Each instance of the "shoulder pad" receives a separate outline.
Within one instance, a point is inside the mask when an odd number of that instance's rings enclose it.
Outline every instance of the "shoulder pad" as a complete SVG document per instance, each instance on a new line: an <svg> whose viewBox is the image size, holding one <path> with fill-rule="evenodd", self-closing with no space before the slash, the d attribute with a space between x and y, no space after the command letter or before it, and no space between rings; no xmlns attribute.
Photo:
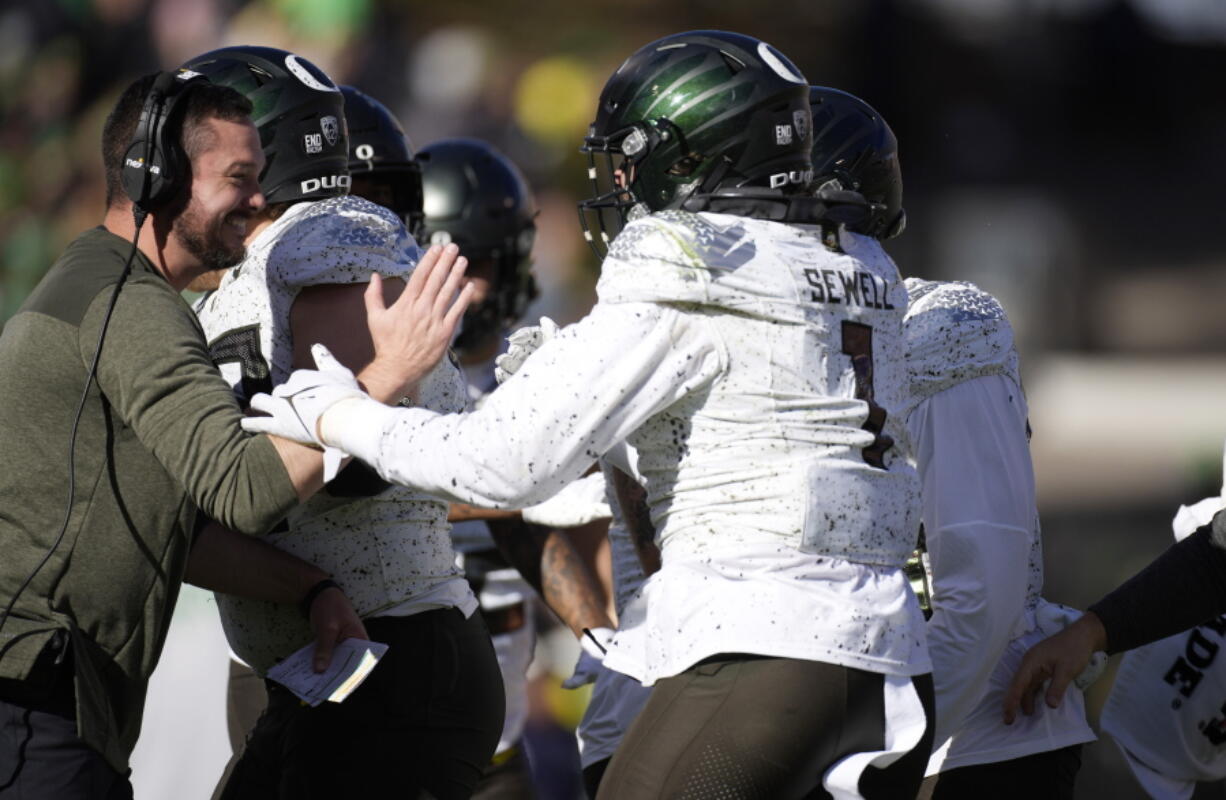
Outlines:
<svg viewBox="0 0 1226 800"><path fill-rule="evenodd" d="M993 296L966 282L937 282L908 278L905 283L908 291L909 303L904 322L909 380L914 403L967 380L992 374L1006 375L1020 384L1012 329L1004 309Z"/></svg>
<svg viewBox="0 0 1226 800"><path fill-rule="evenodd" d="M683 301L702 302L710 276L695 246L698 236L686 222L700 221L696 215L683 212L665 212L640 217L628 223L612 242L608 253L601 266L601 274L597 287L598 299L603 302L638 302Z"/></svg>
<svg viewBox="0 0 1226 800"><path fill-rule="evenodd" d="M808 245L792 242L803 234L792 226L706 212L665 211L634 219L614 240L603 264L597 290L600 301L612 303L631 302L685 303L739 311L779 321L796 321L803 315L798 311L795 281L778 254L782 240L809 253Z"/></svg>
<svg viewBox="0 0 1226 800"><path fill-rule="evenodd" d="M342 284L366 282L375 271L386 277L408 275L422 253L401 222L391 211L356 196L342 196L295 205L273 224L279 228L267 246L267 271L281 279L286 285L299 287L317 284Z"/></svg>

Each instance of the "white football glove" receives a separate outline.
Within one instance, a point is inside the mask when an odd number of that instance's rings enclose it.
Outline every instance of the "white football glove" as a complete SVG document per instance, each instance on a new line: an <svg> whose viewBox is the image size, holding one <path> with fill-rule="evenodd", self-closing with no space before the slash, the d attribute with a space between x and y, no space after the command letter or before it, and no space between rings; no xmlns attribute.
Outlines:
<svg viewBox="0 0 1226 800"><path fill-rule="evenodd" d="M595 682L602 664L603 658L616 632L608 628L586 629L579 641L582 649L577 661L572 675L561 684L564 689L576 689L586 684Z"/></svg>
<svg viewBox="0 0 1226 800"><path fill-rule="evenodd" d="M547 317L541 317L539 325L519 328L508 337L508 351L495 359L495 376L498 384L502 384L522 366L529 356L557 334L559 327L554 321Z"/></svg>
<svg viewBox="0 0 1226 800"><path fill-rule="evenodd" d="M241 423L244 430L254 433L270 434L324 449L324 481L334 477L345 454L339 449L325 445L318 437L318 419L326 410L341 400L366 396L358 384L352 372L333 357L324 345L314 344L311 351L318 370L299 369L292 373L288 380L274 389L272 394L257 394L251 400L250 407L270 416L244 418Z"/></svg>
<svg viewBox="0 0 1226 800"><path fill-rule="evenodd" d="M550 499L521 510L523 521L551 528L569 528L578 527L598 519L610 518L612 513L606 498L604 474L597 472L572 482L564 487Z"/></svg>

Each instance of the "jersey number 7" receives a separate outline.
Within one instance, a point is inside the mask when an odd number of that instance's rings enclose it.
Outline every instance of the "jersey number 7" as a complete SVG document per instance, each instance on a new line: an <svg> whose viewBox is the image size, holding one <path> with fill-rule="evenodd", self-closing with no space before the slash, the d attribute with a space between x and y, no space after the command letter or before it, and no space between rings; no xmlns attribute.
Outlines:
<svg viewBox="0 0 1226 800"><path fill-rule="evenodd" d="M861 451L866 464L885 470L884 455L894 444L894 439L883 432L887 411L875 403L873 382L872 327L866 324L844 320L841 327L842 343L842 353L850 356L855 380L855 398L866 402L870 411L862 428L874 435L873 441Z"/></svg>
<svg viewBox="0 0 1226 800"><path fill-rule="evenodd" d="M216 365L231 362L241 364L241 392L240 405L246 408L256 393L271 393L273 387L269 366L260 349L259 334L259 324L230 330L209 343L210 355Z"/></svg>

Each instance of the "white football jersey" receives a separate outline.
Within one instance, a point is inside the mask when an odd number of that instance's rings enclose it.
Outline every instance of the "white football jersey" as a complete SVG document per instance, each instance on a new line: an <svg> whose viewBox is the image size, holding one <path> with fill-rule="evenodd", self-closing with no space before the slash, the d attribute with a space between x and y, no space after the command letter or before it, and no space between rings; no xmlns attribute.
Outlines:
<svg viewBox="0 0 1226 800"><path fill-rule="evenodd" d="M1181 783L1190 797L1194 782L1226 779L1226 670L1222 666L1226 655L1226 616L1125 654L1101 717L1101 727L1122 746L1138 779L1157 796L1150 783ZM1166 781L1154 781L1153 772Z"/></svg>
<svg viewBox="0 0 1226 800"><path fill-rule="evenodd" d="M902 324L908 298L895 266L875 240L844 232L841 253L825 248L819 230L725 215L668 211L632 221L613 242L596 289L602 303L648 302L674 304L705 316L727 350L727 369L707 391L692 393L647 421L626 440L636 448L659 532L664 544L697 556L710 546L725 547L733 540L784 541L806 552L836 556L860 563L899 567L913 548L918 527L918 483L901 414L906 388ZM720 537L708 535L718 519Z"/></svg>
<svg viewBox="0 0 1226 800"><path fill-rule="evenodd" d="M1226 615L1181 633L1125 653L1101 716L1101 729L1111 735L1122 748L1132 773L1153 798L1191 798L1197 782L1222 780L1226 773ZM1205 499L1191 506L1180 506L1173 522L1175 541L1181 541L1226 507L1226 466L1224 462L1222 495Z"/></svg>
<svg viewBox="0 0 1226 800"><path fill-rule="evenodd" d="M907 295L895 268L876 241L843 233L843 252L829 251L817 230L725 215L663 213L633 221L614 242L597 288L599 301L588 316L550 339L476 411L459 417L352 402L328 417L329 441L373 464L387 478L477 506L519 507L546 499L624 439L636 448L664 564L630 603L605 663L649 684L721 651L819 660L894 675L929 672L922 614L901 570L918 531L918 482L899 412L906 392L901 325Z"/></svg>
<svg viewBox="0 0 1226 800"><path fill-rule="evenodd" d="M465 520L453 523L451 535L454 547L458 552L463 553L494 549L496 546L485 520ZM492 358L484 363L472 365L460 365L467 387L468 405L470 409L478 407L486 396L498 386L494 374L495 362Z"/></svg>
<svg viewBox="0 0 1226 800"><path fill-rule="evenodd" d="M905 282L909 298L905 321L911 405L959 383L981 376L994 374L1008 376L1020 385L1018 362L1011 325L1003 308L993 296L970 283L959 281L930 281L909 277Z"/></svg>
<svg viewBox="0 0 1226 800"><path fill-rule="evenodd" d="M1027 433L1027 408L1020 380L1012 330L1004 311L994 297L967 283L906 280L910 303L905 322L910 390L906 414L924 487L924 516L931 558L934 614L928 626L937 695L937 738L927 774L978 764L1006 761L1095 739L1085 720L1082 692L1071 689L1060 709L1043 708L1009 726L1002 724L1000 710L1004 693L1026 649L1048 634L1036 628L1036 610L1047 605L1042 598L1042 554ZM992 652L991 660L967 658L967 653Z"/></svg>
<svg viewBox="0 0 1226 800"><path fill-rule="evenodd" d="M228 271L218 289L202 299L196 308L216 363L242 400L284 381L292 370L293 341L288 318L295 297L304 286L366 282L373 271L387 277L407 277L421 253L399 219L386 209L352 195L323 200L295 204L256 237L242 263ZM360 615L369 616L393 609L404 611L414 598L428 595L436 605L457 605L469 614L476 605L454 562L445 502L397 485L370 498L334 497L325 489L289 514L286 529L268 534L267 541L324 569L338 581ZM218 594L218 603L228 638L236 654L261 672L311 640L309 629L296 607ZM446 358L419 385L418 404L446 414L464 410L467 390L458 369Z"/></svg>
<svg viewBox="0 0 1226 800"><path fill-rule="evenodd" d="M1000 375L1015 385L1021 403L1025 403L1012 327L998 299L968 282L956 281L947 282L908 278L905 282L909 298L905 323L909 393L904 414L909 415L918 403L956 385L978 377ZM1043 582L1043 556L1039 517L1036 509L1033 521L1034 529L1029 553L1026 603L1030 627L1034 624L1033 611L1039 605Z"/></svg>

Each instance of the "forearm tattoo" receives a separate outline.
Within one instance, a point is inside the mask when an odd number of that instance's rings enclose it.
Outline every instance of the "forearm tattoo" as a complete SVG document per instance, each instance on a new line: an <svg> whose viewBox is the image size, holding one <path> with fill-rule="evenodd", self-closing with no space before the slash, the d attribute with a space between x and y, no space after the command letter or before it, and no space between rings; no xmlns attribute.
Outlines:
<svg viewBox="0 0 1226 800"><path fill-rule="evenodd" d="M605 610L605 603L598 583L565 533L516 520L499 520L488 523L495 541L504 556L538 593L553 612L577 634L584 628L614 627Z"/></svg>

